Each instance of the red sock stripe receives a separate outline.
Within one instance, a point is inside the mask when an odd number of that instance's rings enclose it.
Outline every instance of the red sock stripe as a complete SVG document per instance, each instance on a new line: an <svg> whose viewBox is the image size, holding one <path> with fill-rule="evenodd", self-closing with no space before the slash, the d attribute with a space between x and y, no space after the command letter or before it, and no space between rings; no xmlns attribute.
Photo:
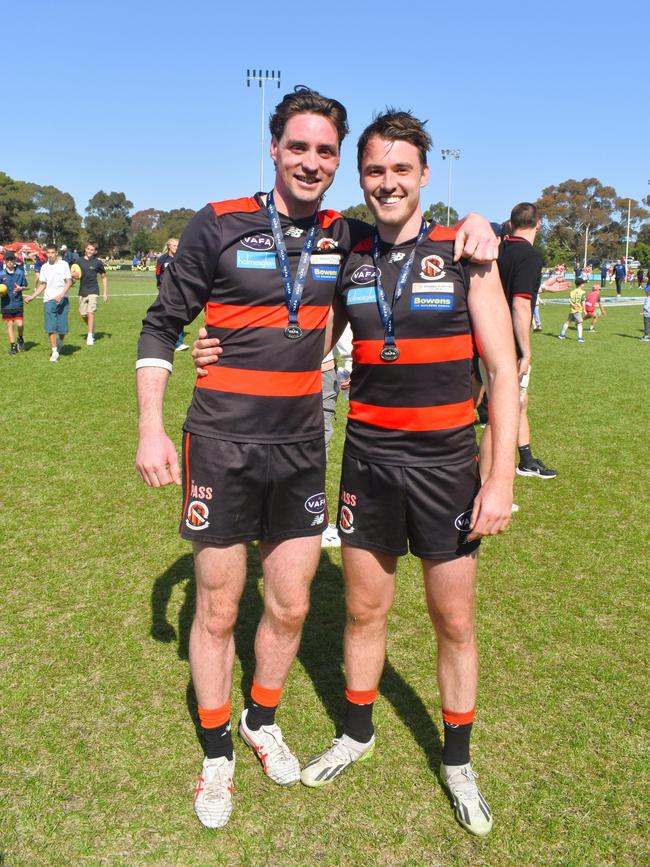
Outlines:
<svg viewBox="0 0 650 867"><path fill-rule="evenodd" d="M473 722L475 718L475 708L473 708L469 711L465 712L458 712L442 708L442 713L443 721L453 725L465 725Z"/></svg>
<svg viewBox="0 0 650 867"><path fill-rule="evenodd" d="M272 689L264 687L257 683L254 678L251 693L251 699L257 704L266 707L276 707L279 703L282 692L282 688Z"/></svg>
<svg viewBox="0 0 650 867"><path fill-rule="evenodd" d="M198 713L201 726L208 729L212 728L216 728L225 724L230 718L230 701L227 701L225 704L215 709L208 709L198 706Z"/></svg>
<svg viewBox="0 0 650 867"><path fill-rule="evenodd" d="M364 690L353 690L346 688L345 693L346 698L351 704L360 705L372 704L376 699L378 689Z"/></svg>

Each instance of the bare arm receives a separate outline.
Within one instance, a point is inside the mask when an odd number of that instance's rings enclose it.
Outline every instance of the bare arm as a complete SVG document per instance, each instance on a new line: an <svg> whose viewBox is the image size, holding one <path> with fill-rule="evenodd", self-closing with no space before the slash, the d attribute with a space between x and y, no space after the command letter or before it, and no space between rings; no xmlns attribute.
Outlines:
<svg viewBox="0 0 650 867"><path fill-rule="evenodd" d="M100 275L102 283L102 291L103 303L107 302L107 278L105 272Z"/></svg>
<svg viewBox="0 0 650 867"><path fill-rule="evenodd" d="M467 258L476 263L487 263L497 259L499 242L488 220L480 214L470 213L463 221L456 235L454 246L454 262L463 257Z"/></svg>
<svg viewBox="0 0 650 867"><path fill-rule="evenodd" d="M516 341L522 356L519 361L519 376L521 377L527 372L531 362L530 328L531 328L532 317L531 298L523 296L515 296L513 299L512 320L512 324Z"/></svg>
<svg viewBox="0 0 650 867"><path fill-rule="evenodd" d="M24 297L24 302L29 303L42 293L46 287L46 283L37 279L34 291L31 295Z"/></svg>
<svg viewBox="0 0 650 867"><path fill-rule="evenodd" d="M136 372L136 381L139 416L139 442L136 458L136 468L144 482L153 487L160 487L171 483L180 484L180 474L178 458L175 446L166 434L164 427L163 414L164 395L170 371L161 367L141 367Z"/></svg>
<svg viewBox="0 0 650 867"><path fill-rule="evenodd" d="M66 295L70 288L72 283L71 279L67 278L64 284L64 290L60 293L53 299L57 301L57 303L61 301Z"/></svg>
<svg viewBox="0 0 650 867"><path fill-rule="evenodd" d="M344 305L338 296L335 295L325 331L324 357L332 350L339 340L348 322L347 312Z"/></svg>
<svg viewBox="0 0 650 867"><path fill-rule="evenodd" d="M469 541L485 535L496 535L507 527L511 514L514 471L514 453L520 415L516 358L512 330L512 320L499 278L496 264L472 268L470 280L469 308L472 325L481 356L488 373L490 401L490 424L492 431L492 463L490 472L475 500Z"/></svg>

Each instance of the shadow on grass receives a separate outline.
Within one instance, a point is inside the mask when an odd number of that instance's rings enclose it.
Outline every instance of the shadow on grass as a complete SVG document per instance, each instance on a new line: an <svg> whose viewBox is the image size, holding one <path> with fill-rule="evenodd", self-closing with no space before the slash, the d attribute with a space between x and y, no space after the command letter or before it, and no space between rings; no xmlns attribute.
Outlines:
<svg viewBox="0 0 650 867"><path fill-rule="evenodd" d="M345 682L343 674L343 633L345 622L345 602L343 578L340 567L332 562L323 550L312 587L310 610L306 619L298 657L335 728L340 730L345 712ZM176 641L179 659L189 659L189 636L195 608L196 590L192 554L181 557L155 581L151 596L151 637L166 644ZM379 691L393 707L397 715L427 758L431 769L437 774L442 747L439 732L421 698L386 659ZM249 696L255 667L254 644L256 629L263 611L263 601L259 582L262 572L259 550L256 545L249 545L246 580L234 635L237 656L240 661L242 675L240 684L243 695ZM167 611L175 585L183 586L184 596L179 612L177 629L168 621ZM198 728L197 702L190 677L186 692L187 711Z"/></svg>
<svg viewBox="0 0 650 867"><path fill-rule="evenodd" d="M640 329L638 335L632 335L634 334L615 332L613 336L617 336L623 338L635 340L640 340L643 336L643 331Z"/></svg>
<svg viewBox="0 0 650 867"><path fill-rule="evenodd" d="M60 348L59 353L62 356L69 356L73 355L77 352L82 348L76 344L64 343L62 347Z"/></svg>

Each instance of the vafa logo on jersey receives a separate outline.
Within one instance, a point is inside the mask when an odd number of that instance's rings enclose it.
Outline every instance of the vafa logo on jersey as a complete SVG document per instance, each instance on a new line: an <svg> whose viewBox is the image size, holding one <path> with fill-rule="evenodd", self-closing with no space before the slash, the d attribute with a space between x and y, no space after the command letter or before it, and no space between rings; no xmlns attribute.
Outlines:
<svg viewBox="0 0 650 867"><path fill-rule="evenodd" d="M351 276L351 281L358 285L367 285L376 282L378 270L374 265L364 264L355 269Z"/></svg>
<svg viewBox="0 0 650 867"><path fill-rule="evenodd" d="M275 244L273 237L270 235L262 233L257 233L257 234L246 236L241 239L241 244L248 249L253 250L270 250L274 248Z"/></svg>

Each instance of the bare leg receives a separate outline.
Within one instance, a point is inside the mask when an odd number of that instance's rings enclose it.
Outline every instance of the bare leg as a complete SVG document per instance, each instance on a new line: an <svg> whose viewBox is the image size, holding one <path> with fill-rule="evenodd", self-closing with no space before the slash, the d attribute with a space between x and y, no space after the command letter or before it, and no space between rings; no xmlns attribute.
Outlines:
<svg viewBox="0 0 650 867"><path fill-rule="evenodd" d="M285 540L277 543L259 543L264 575L264 612L259 624L255 640L255 650L256 662L255 681L268 689L279 689L283 687L298 650L304 621L309 608L309 589L319 561L321 536Z"/></svg>
<svg viewBox="0 0 650 867"><path fill-rule="evenodd" d="M199 705L205 708L220 708L229 699L235 650L233 635L240 600L244 586L246 570L246 549L244 544L221 547L199 543L193 543L197 590L196 595L196 610L190 634L189 648L190 666L195 693Z"/></svg>
<svg viewBox="0 0 650 867"><path fill-rule="evenodd" d="M388 614L392 605L395 589L395 577L397 558L392 555L358 549L345 544L341 546L346 585L347 618L344 634L344 656L347 687L353 690L371 690L377 687L384 667Z"/></svg>

